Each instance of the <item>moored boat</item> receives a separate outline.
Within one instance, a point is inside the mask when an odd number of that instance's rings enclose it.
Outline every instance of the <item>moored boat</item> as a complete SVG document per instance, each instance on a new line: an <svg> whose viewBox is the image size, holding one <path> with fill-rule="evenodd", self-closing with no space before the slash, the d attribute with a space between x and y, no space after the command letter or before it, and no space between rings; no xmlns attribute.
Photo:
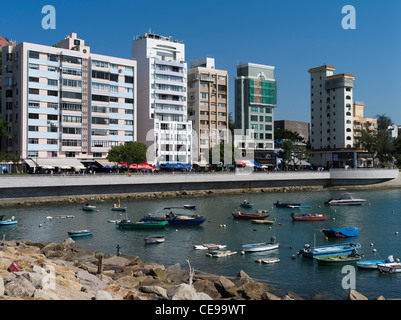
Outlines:
<svg viewBox="0 0 401 320"><path fill-rule="evenodd" d="M153 222L162 221L166 221L169 225L180 226L198 226L203 223L207 219L203 216L195 215L190 216L182 215L178 215L171 213L163 217L153 217L149 214L145 216L140 220L145 222L148 221L155 221Z"/></svg>
<svg viewBox="0 0 401 320"><path fill-rule="evenodd" d="M268 217L270 215L253 214L249 214L245 213L240 210L237 210L232 213L232 214L235 219L242 219L249 220L253 219L258 220L262 220Z"/></svg>
<svg viewBox="0 0 401 320"><path fill-rule="evenodd" d="M260 224L273 224L276 222L274 221L265 220L257 219L253 219L249 220L253 223Z"/></svg>
<svg viewBox="0 0 401 320"><path fill-rule="evenodd" d="M315 215L309 214L297 214L291 213L291 216L294 221L319 221L326 220L328 217L328 215L316 214Z"/></svg>
<svg viewBox="0 0 401 320"><path fill-rule="evenodd" d="M271 250L276 249L279 247L279 243L277 243L274 237L272 237L271 242L266 242L251 244L243 245L242 247L244 252L255 252Z"/></svg>
<svg viewBox="0 0 401 320"><path fill-rule="evenodd" d="M187 209L192 209L192 210L196 209L196 205L184 205L184 208Z"/></svg>
<svg viewBox="0 0 401 320"><path fill-rule="evenodd" d="M249 208L253 207L254 204L246 202L245 200L244 202L239 205L242 207Z"/></svg>
<svg viewBox="0 0 401 320"><path fill-rule="evenodd" d="M214 257L218 257L216 258L230 256L236 254L238 253L236 251L224 250L214 250L216 251L211 251L205 254L208 256Z"/></svg>
<svg viewBox="0 0 401 320"><path fill-rule="evenodd" d="M393 257L391 254L387 259L381 260L372 260L358 261L357 263L357 267L361 269L377 269L379 264L384 264L391 263L395 262Z"/></svg>
<svg viewBox="0 0 401 320"><path fill-rule="evenodd" d="M327 205L362 205L365 201L366 203L366 199L356 199L352 197L352 193L344 193L343 196L338 199L331 199L324 203Z"/></svg>
<svg viewBox="0 0 401 320"><path fill-rule="evenodd" d="M125 220L121 220L120 222L116 222L116 228L119 229L164 229L166 226L168 222L166 221L146 221L132 222Z"/></svg>
<svg viewBox="0 0 401 320"><path fill-rule="evenodd" d="M348 228L337 228L339 229L333 228L325 229L322 231L327 237L342 238L353 237L358 236L359 230L359 228L357 227L350 227Z"/></svg>
<svg viewBox="0 0 401 320"><path fill-rule="evenodd" d="M301 203L280 203L278 200L277 202L273 204L278 208L299 208L301 205Z"/></svg>
<svg viewBox="0 0 401 320"><path fill-rule="evenodd" d="M316 261L321 265L338 265L347 264L358 261L361 259L362 255L356 253L352 253L350 254L344 255L328 256L320 257L316 258Z"/></svg>
<svg viewBox="0 0 401 320"><path fill-rule="evenodd" d="M68 235L71 237L81 237L88 236L93 234L93 231L86 229L82 230L75 230L77 231L72 230L68 232Z"/></svg>
<svg viewBox="0 0 401 320"><path fill-rule="evenodd" d="M378 268L380 272L385 273L392 273L401 272L401 263L397 262L391 262L393 263L378 264L377 267Z"/></svg>
<svg viewBox="0 0 401 320"><path fill-rule="evenodd" d="M327 256L332 256L350 254L362 247L360 243L344 243L346 244L329 245L314 247L311 248L309 244L305 244L303 249L302 249L297 253L302 255L305 257L311 258L315 258Z"/></svg>
<svg viewBox="0 0 401 320"><path fill-rule="evenodd" d="M117 204L113 204L113 206L111 208L112 211L116 211L125 212L127 208L128 207L121 207L120 203L120 199L118 199L118 206Z"/></svg>
<svg viewBox="0 0 401 320"><path fill-rule="evenodd" d="M203 244L201 245L194 245L194 249L199 250L218 250L223 249L227 247L227 245L209 244Z"/></svg>
<svg viewBox="0 0 401 320"><path fill-rule="evenodd" d="M18 224L18 221L13 215L10 219L0 220L0 226L8 226Z"/></svg>
<svg viewBox="0 0 401 320"><path fill-rule="evenodd" d="M280 262L280 259L278 258L264 258L262 259L256 259L255 262L257 262L267 264L271 264Z"/></svg>
<svg viewBox="0 0 401 320"><path fill-rule="evenodd" d="M154 237L149 237L144 239L146 243L150 244L161 243L165 241L165 236L152 236Z"/></svg>
<svg viewBox="0 0 401 320"><path fill-rule="evenodd" d="M82 205L82 210L85 211L97 211L97 210L96 206L92 205L91 205L88 203L86 203L83 207Z"/></svg>

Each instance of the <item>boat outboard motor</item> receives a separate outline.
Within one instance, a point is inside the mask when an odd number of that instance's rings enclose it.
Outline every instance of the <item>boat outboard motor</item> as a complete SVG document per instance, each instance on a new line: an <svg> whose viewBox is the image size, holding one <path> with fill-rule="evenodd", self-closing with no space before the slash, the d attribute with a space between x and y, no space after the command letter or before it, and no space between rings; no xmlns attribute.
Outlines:
<svg viewBox="0 0 401 320"><path fill-rule="evenodd" d="M271 238L271 242L272 244L276 243L276 237L272 236Z"/></svg>
<svg viewBox="0 0 401 320"><path fill-rule="evenodd" d="M310 245L309 244L305 244L303 250L305 252L309 252L310 250Z"/></svg>

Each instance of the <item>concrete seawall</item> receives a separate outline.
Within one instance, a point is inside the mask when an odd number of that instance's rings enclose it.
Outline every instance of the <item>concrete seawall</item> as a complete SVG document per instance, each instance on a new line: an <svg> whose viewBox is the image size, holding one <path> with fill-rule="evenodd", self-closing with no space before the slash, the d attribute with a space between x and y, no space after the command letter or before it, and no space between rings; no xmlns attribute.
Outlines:
<svg viewBox="0 0 401 320"><path fill-rule="evenodd" d="M376 170L372 169L344 170L336 170L317 172L284 172L265 174L267 173L225 173L203 174L192 173L180 174L163 174L163 173L143 175L114 174L100 175L82 175L52 176L48 175L10 176L4 176L0 178L0 202L3 203L10 199L77 196L85 196L119 194L155 193L182 191L227 190L250 190L263 188L308 187L365 186L387 183L391 185L392 181L397 180L392 184L401 183L398 179L398 170Z"/></svg>

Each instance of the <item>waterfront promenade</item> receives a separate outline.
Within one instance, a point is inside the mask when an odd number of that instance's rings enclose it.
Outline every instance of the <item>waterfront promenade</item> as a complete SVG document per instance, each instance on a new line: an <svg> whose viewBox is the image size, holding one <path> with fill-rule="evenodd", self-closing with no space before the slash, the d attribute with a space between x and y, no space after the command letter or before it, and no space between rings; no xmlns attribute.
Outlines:
<svg viewBox="0 0 401 320"><path fill-rule="evenodd" d="M181 191L236 190L245 190L250 191L262 188L309 187L322 187L365 186L396 185L399 181L399 169L360 169L354 170L334 169L330 171L305 171L249 173L244 172L234 173L189 173L125 174L97 174L75 175L38 175L4 176L0 177L0 201L4 202L8 199L17 199L34 197L52 197L94 195L121 194L151 193Z"/></svg>

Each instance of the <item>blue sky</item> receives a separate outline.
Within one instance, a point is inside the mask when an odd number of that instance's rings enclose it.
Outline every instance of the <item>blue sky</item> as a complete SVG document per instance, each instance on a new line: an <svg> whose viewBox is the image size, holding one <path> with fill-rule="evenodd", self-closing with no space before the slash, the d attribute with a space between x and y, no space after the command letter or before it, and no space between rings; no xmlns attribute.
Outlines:
<svg viewBox="0 0 401 320"><path fill-rule="evenodd" d="M36 1L3 1L1 5L0 34L18 42L30 42L48 45L54 44L72 32L89 42L92 52L131 59L131 43L134 36L144 34L150 27L152 32L185 41L187 62L207 55L216 58L216 68L228 70L230 80L229 93L230 111L234 110L234 80L237 64L249 62L276 66L275 74L278 85L278 106L275 110L275 118L310 122L310 94L308 69L325 64L336 66L336 73L350 73L356 76L354 99L365 102L365 116L374 117L378 114L386 114L397 124L401 125L401 1L343 0L310 0L304 1L284 0L280 1L262 0L222 0L184 1L180 0L160 1L83 0L57 1L52 0ZM56 30L42 30L41 21L44 16L41 12L42 7L49 4L56 8ZM356 30L344 30L340 24L344 16L341 12L344 5L353 5L356 10Z"/></svg>

